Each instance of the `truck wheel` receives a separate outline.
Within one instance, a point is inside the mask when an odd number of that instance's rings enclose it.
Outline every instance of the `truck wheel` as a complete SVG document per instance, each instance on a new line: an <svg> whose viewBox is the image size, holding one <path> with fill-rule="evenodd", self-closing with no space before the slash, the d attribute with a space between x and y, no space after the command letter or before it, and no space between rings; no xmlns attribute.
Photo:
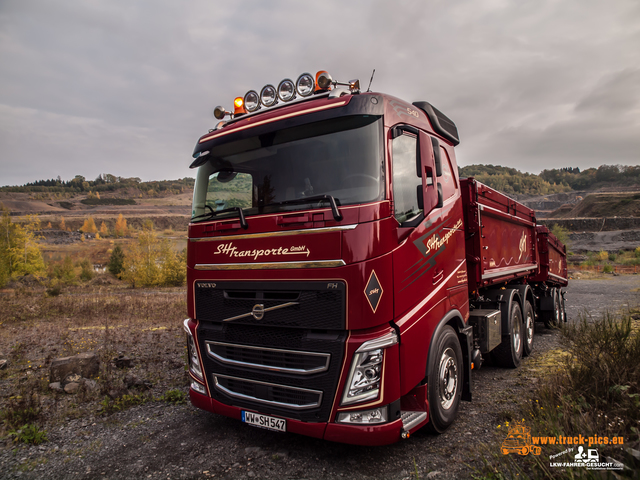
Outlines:
<svg viewBox="0 0 640 480"><path fill-rule="evenodd" d="M533 308L530 302L526 300L524 307L524 320L523 325L524 333L523 356L528 356L532 353L533 349L535 327L534 312Z"/></svg>
<svg viewBox="0 0 640 480"><path fill-rule="evenodd" d="M522 315L520 307L517 301L513 301L511 306L508 324L509 324L509 333L508 337L504 337L502 343L492 351L494 359L499 366L510 368L514 368L518 367L521 361L523 350L523 337L522 333L523 329Z"/></svg>
<svg viewBox="0 0 640 480"><path fill-rule="evenodd" d="M456 417L461 397L464 371L462 361L462 353L459 341L454 329L450 326L445 326L434 344L436 354L433 362L429 369L428 381L429 419L429 430L438 433L442 433L452 424Z"/></svg>
<svg viewBox="0 0 640 480"><path fill-rule="evenodd" d="M554 318L555 324L556 326L560 324L562 320L562 315L561 300L560 289L554 289Z"/></svg>

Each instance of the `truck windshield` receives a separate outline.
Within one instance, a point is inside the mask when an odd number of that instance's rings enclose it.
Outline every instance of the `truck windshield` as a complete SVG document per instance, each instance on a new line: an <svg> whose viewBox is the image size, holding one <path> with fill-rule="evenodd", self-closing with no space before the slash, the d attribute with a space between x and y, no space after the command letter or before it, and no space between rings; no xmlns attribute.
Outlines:
<svg viewBox="0 0 640 480"><path fill-rule="evenodd" d="M232 207L241 207L245 216L267 213L329 207L328 202L316 200L319 195L331 195L339 206L367 203L384 199L385 193L382 119L378 116L362 115L334 119L280 130L267 134L230 142L214 147L209 155L210 160L198 169L193 198L192 221L201 221L238 215L238 210Z"/></svg>

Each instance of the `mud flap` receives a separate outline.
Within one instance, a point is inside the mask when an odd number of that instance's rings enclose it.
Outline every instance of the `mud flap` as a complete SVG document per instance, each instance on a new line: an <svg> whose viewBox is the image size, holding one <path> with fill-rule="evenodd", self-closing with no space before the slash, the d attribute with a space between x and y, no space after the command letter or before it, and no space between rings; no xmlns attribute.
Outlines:
<svg viewBox="0 0 640 480"><path fill-rule="evenodd" d="M471 386L471 353L473 350L473 325L468 325L457 334L459 338L462 351L464 367L464 379L461 399L464 401L472 401Z"/></svg>

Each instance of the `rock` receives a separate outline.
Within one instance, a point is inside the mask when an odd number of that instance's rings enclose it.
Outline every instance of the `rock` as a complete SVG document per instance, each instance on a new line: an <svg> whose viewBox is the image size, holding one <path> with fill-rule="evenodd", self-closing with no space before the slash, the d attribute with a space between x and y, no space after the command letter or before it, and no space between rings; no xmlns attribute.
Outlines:
<svg viewBox="0 0 640 480"><path fill-rule="evenodd" d="M64 391L69 394L74 394L78 391L80 387L80 383L76 382L70 382L64 386Z"/></svg>
<svg viewBox="0 0 640 480"><path fill-rule="evenodd" d="M86 352L74 356L57 358L52 361L50 368L50 382L62 381L72 374L76 374L81 377L90 378L97 376L99 372L99 360L97 354L90 352Z"/></svg>
<svg viewBox="0 0 640 480"><path fill-rule="evenodd" d="M114 365L115 363L116 368L122 369L127 368L131 368L133 365L133 360L130 358L124 355L119 355L119 356L113 359Z"/></svg>
<svg viewBox="0 0 640 480"><path fill-rule="evenodd" d="M433 471L428 474L427 474L426 478L428 479L432 479L437 477L438 476L442 475L442 472L438 471Z"/></svg>
<svg viewBox="0 0 640 480"><path fill-rule="evenodd" d="M0 362L0 370L5 369L7 368L8 364L8 360L4 359L1 359Z"/></svg>
<svg viewBox="0 0 640 480"><path fill-rule="evenodd" d="M54 382L49 384L49 389L53 390L53 391L61 393L65 391L64 390L60 382Z"/></svg>
<svg viewBox="0 0 640 480"><path fill-rule="evenodd" d="M70 383L80 383L82 376L76 373L72 373L72 374L66 376L64 380L62 381L62 385L65 386Z"/></svg>
<svg viewBox="0 0 640 480"><path fill-rule="evenodd" d="M83 378L82 380L82 384L86 390L90 392L94 392L99 390L99 386L97 382L93 380Z"/></svg>
<svg viewBox="0 0 640 480"><path fill-rule="evenodd" d="M123 381L127 388L135 388L145 390L149 390L152 386L151 382L141 379L135 375L131 374L127 374L123 380Z"/></svg>

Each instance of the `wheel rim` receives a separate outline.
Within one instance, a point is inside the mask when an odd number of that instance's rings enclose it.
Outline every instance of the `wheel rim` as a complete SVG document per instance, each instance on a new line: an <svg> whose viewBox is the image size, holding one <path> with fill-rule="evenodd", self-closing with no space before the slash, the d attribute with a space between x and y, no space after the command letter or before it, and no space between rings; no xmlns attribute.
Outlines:
<svg viewBox="0 0 640 480"><path fill-rule="evenodd" d="M533 318L531 314L527 314L526 323L526 339L528 346L532 345L533 341L534 333L534 322Z"/></svg>
<svg viewBox="0 0 640 480"><path fill-rule="evenodd" d="M514 351L519 353L521 346L521 330L520 319L515 317L511 320L513 321L513 333L512 335Z"/></svg>
<svg viewBox="0 0 640 480"><path fill-rule="evenodd" d="M562 321L561 320L561 313L560 302L559 297L557 292L555 292L554 295L554 299L555 319L558 322Z"/></svg>
<svg viewBox="0 0 640 480"><path fill-rule="evenodd" d="M442 408L446 410L450 408L453 404L456 396L458 380L457 375L457 368L454 351L450 348L447 348L443 353L440 361L438 378L439 382L439 395Z"/></svg>

